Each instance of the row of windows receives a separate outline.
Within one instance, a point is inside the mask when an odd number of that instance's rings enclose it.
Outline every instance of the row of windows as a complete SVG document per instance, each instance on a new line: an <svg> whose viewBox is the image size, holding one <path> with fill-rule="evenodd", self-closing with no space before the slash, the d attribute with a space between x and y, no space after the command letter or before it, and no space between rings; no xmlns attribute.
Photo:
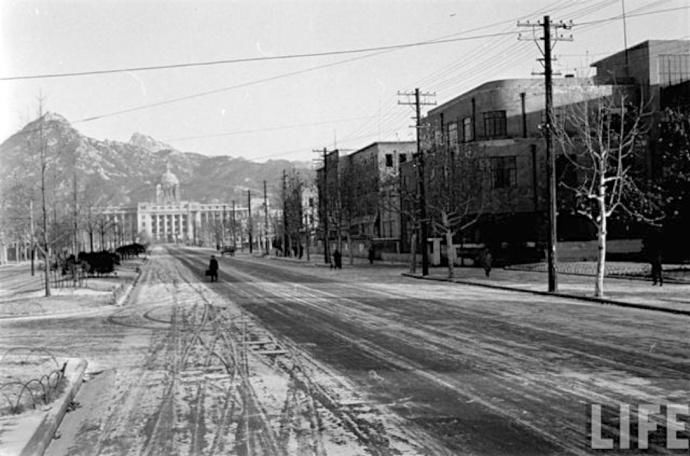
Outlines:
<svg viewBox="0 0 690 456"><path fill-rule="evenodd" d="M495 189L517 187L517 156L500 156L498 157L489 157L488 168L488 178L490 179L491 187ZM404 175L402 184L403 188L408 188L410 181L409 176Z"/></svg>
<svg viewBox="0 0 690 456"><path fill-rule="evenodd" d="M500 110L498 111L490 111L482 113L483 129L483 134L482 138L489 139L501 138L507 136L506 119L506 111ZM462 129L460 132L458 122L451 122L447 124L446 131L446 140L448 145L454 145L463 142L475 141L475 128L472 117L464 117L461 122ZM437 143L441 143L441 132L437 131L436 136Z"/></svg>

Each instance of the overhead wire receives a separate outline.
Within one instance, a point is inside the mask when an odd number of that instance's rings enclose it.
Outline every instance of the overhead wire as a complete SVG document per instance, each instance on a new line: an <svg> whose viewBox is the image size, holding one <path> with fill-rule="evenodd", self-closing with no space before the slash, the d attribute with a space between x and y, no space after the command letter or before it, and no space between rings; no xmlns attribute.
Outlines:
<svg viewBox="0 0 690 456"><path fill-rule="evenodd" d="M298 59L331 56L335 56L362 53L397 50L401 49L434 45L489 38L498 35L495 33L471 36L459 36L415 42L342 50L328 51L313 53L290 54L275 56L268 56L241 58L199 62L182 63L162 65L147 66L71 72L57 73L49 73L29 75L7 76L0 77L0 81L8 81L59 78L137 72L159 70L234 64L243 63Z"/></svg>
<svg viewBox="0 0 690 456"><path fill-rule="evenodd" d="M113 116L165 105L182 101L246 87L325 68L371 57L406 47L412 47L416 45L426 45L460 41L467 39L478 39L479 37L461 37L451 38L461 33L466 33L470 31L464 31L457 34L447 35L441 39L372 48L362 48L357 50L339 51L332 51L332 55L348 52L363 52L367 49L386 49L377 52L325 64L310 67L265 78L179 97L142 105L76 120L72 123L88 122ZM690 7L669 8L653 11L642 11L651 8L649 4L627 13L625 17L634 17L686 9ZM613 3L618 0L603 0L590 5L585 6L573 12L579 15L585 15L596 11L605 5ZM455 70L462 68L462 58L439 71L437 77L453 75ZM585 22L579 24L590 26L621 19L622 14L604 19ZM475 78L484 77L480 74L493 66L486 63L473 67ZM505 36L514 34L514 32L506 32L485 34L480 37L494 37L505 41ZM453 87L451 76L437 85L443 88ZM400 119L403 114L394 114L385 116L386 121ZM498 24L502 24L516 21L510 20L476 28L471 30L485 29ZM285 56L276 56L280 58L298 58L299 54ZM517 58L514 52L508 62ZM123 69L103 70L106 71L126 71ZM661 0L653 3L657 4L667 0ZM501 64L505 65L508 61L502 60ZM557 4L568 3L560 0ZM464 80L465 82L473 80L469 78ZM484 43L479 49L488 44ZM512 44L509 49L514 49ZM179 64L188 66L191 64ZM503 54L507 50L503 49Z"/></svg>
<svg viewBox="0 0 690 456"><path fill-rule="evenodd" d="M516 61L521 60L527 53L532 52L527 48L523 48L519 51L519 43L509 44L507 49L496 45L494 46L500 49L498 53L509 57L499 60L492 56L483 61L476 62L468 67L466 64L467 61L473 62L472 56L465 56L452 64L445 67L440 74L445 75L452 74L455 69L463 67L462 74L473 73L474 77L461 81L465 86L469 85L476 80L485 78L483 74L492 67L496 66L495 62L500 62L500 66L504 67L509 65ZM585 17L587 15L599 11L616 3L619 0L601 0L588 5L576 5L575 9L569 11L571 4L557 13L561 14L566 14L575 18ZM459 74L456 74L441 82L432 87L435 90L439 91L456 86ZM475 49L474 53L482 54L487 43ZM522 17L528 17L535 14L539 14L540 10ZM507 41L507 38L501 38L493 41ZM543 10L552 10L548 7Z"/></svg>
<svg viewBox="0 0 690 456"><path fill-rule="evenodd" d="M468 55L466 55L437 72L433 73L422 79L421 83L415 85L426 85L426 81L432 86L435 74L440 76L444 76L451 73L459 67L463 66L463 73L468 73L472 72L479 77L485 68L476 68L480 71L476 71L475 68L482 65L487 68L495 64L491 59L475 61L475 57L482 56L486 57L486 49L490 48L499 49L503 42L510 42L509 38L503 37L491 42L486 42L477 48ZM495 24L504 24L508 23L513 24L517 21L564 5L569 5L569 1L557 1L555 4L542 8L509 21L501 21ZM524 50L517 57L512 50L518 48L519 43L513 43L508 46L513 49L505 50L499 50L499 53L509 54L511 57L511 63L530 51ZM601 4L614 2L618 0L602 0L593 5L599 7ZM476 62L467 69L466 61ZM442 90L442 83L440 88L438 84L432 89L438 90ZM455 78L449 78L450 83L453 84ZM506 64L504 58L502 65ZM511 31L511 36L515 33Z"/></svg>
<svg viewBox="0 0 690 456"><path fill-rule="evenodd" d="M466 61L471 61L476 56L483 56L485 47L498 47L493 43L486 42L478 47L468 55L463 55L463 57L440 69L424 77L413 85L417 86L424 85L428 82L432 86L434 79L444 76L450 72L454 71L460 65L466 66ZM399 122L409 115L407 110L401 110L399 106L395 106L396 110L399 114L395 114L393 118L393 122ZM537 12L530 13L508 21L500 21L495 24L505 24L507 23L514 24L516 20L519 20L532 14L538 14L539 10L535 11ZM568 4L567 0L561 0L550 6ZM390 129L389 132L394 132L400 129L399 124L396 128ZM361 128L354 133L358 133L363 130ZM503 41L507 38L500 38L499 41ZM370 124L371 128L375 128L371 122ZM546 7L543 9L548 9L551 7ZM512 36L515 32L510 32ZM393 108L389 108L391 111Z"/></svg>

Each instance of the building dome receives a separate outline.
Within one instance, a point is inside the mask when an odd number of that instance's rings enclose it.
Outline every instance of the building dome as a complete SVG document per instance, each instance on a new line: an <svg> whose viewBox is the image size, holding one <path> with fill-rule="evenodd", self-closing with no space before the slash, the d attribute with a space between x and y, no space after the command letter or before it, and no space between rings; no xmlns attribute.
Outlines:
<svg viewBox="0 0 690 456"><path fill-rule="evenodd" d="M168 169L162 174L160 182L163 186L169 186L178 185L179 181L177 177Z"/></svg>

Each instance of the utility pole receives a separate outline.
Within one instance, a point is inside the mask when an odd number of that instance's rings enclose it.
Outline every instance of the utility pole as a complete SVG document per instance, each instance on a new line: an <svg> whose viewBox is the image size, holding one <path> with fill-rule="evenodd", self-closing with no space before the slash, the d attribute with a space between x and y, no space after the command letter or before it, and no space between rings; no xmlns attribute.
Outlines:
<svg viewBox="0 0 690 456"><path fill-rule="evenodd" d="M233 246L236 250L236 230L235 219L235 204L236 206L235 200L232 200L231 222L231 228L232 234Z"/></svg>
<svg viewBox="0 0 690 456"><path fill-rule="evenodd" d="M73 228L74 232L73 237L73 253L76 260L78 252L78 197L77 192L78 188L77 177L77 148L75 148L74 153L73 187Z"/></svg>
<svg viewBox="0 0 690 456"><path fill-rule="evenodd" d="M44 264L45 297L51 296L51 291L49 278L50 264L48 238L47 224L46 187L46 181L45 177L47 165L47 159L46 142L44 137L43 124L43 101L42 97L39 101L40 135L40 140L41 176L42 213L43 218L42 223L43 232L42 236Z"/></svg>
<svg viewBox="0 0 690 456"><path fill-rule="evenodd" d="M288 208L287 199L287 174L284 168L282 175L282 188L283 210L283 248L284 256L290 256L290 250L288 244L288 220L287 222L288 213L287 206Z"/></svg>
<svg viewBox="0 0 690 456"><path fill-rule="evenodd" d="M266 192L266 181L264 181L264 242L266 245L266 255L268 255L270 248L270 243L268 239L268 196Z"/></svg>
<svg viewBox="0 0 690 456"><path fill-rule="evenodd" d="M550 17L546 14L542 21L535 24L528 22L522 23L518 22L518 26L536 28L542 27L543 31L543 37L536 39L544 42L543 48L539 47L543 55L543 62L545 81L545 122L543 128L546 150L546 157L548 184L548 231L547 239L548 245L547 253L548 271L548 292L558 292L557 268L557 199L555 154L553 150L553 140L552 136L553 124L553 114L552 59L551 52L553 43L557 41L572 41L572 37L558 36L558 29L572 29L572 23L566 24L562 22L554 24L550 21ZM552 37L552 29L557 31ZM520 35L517 39L523 39Z"/></svg>
<svg viewBox="0 0 690 456"><path fill-rule="evenodd" d="M227 204L223 203L223 211L221 225L221 235L222 239L221 240L222 246L226 245L225 237L226 239L226 226L227 216L226 205Z"/></svg>
<svg viewBox="0 0 690 456"><path fill-rule="evenodd" d="M35 259L35 230L34 226L33 205L33 199L31 199L29 203L30 219L30 228L31 250L31 276L34 276L35 272L35 267L34 263Z"/></svg>
<svg viewBox="0 0 690 456"><path fill-rule="evenodd" d="M324 261L327 265L331 263L330 257L329 234L329 218L328 201L329 203L328 194L328 159L327 161L328 152L325 146L322 151L313 151L322 153L323 167L323 182L321 186L321 190L318 195L320 200L319 203L323 209L322 217L323 229L324 255Z"/></svg>
<svg viewBox="0 0 690 456"><path fill-rule="evenodd" d="M314 210L313 197L309 197L309 212L306 216L306 249L307 261L310 262L310 247L312 230L313 214Z"/></svg>
<svg viewBox="0 0 690 456"><path fill-rule="evenodd" d="M251 255L253 251L253 231L251 211L251 191L247 190L248 224L249 251Z"/></svg>
<svg viewBox="0 0 690 456"><path fill-rule="evenodd" d="M623 30L623 34L625 54L625 73L626 77L630 77L629 68L629 54L627 40L627 28L626 19L625 0L621 0L622 14Z"/></svg>
<svg viewBox="0 0 690 456"><path fill-rule="evenodd" d="M421 145L421 105L436 105L435 100L428 99L435 97L435 93L421 93L419 88L415 88L414 92L398 92L398 96L404 96L408 98L407 101L398 101L399 105L415 105L415 116L416 142L417 149L419 190L418 194L421 234L422 260L422 275L426 277L429 273L429 263L427 243L428 237L428 224L426 207L425 170L424 154ZM410 101L412 96L414 96L414 101Z"/></svg>

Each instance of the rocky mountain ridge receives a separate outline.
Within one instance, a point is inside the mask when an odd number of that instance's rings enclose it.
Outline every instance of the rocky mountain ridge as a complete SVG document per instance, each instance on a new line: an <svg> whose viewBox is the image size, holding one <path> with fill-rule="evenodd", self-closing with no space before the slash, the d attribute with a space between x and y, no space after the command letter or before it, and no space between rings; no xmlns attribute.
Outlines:
<svg viewBox="0 0 690 456"><path fill-rule="evenodd" d="M0 184L0 191L7 192L14 186L33 186L33 192L40 179L40 137L44 137L46 146L48 186L57 194L70 192L75 174L81 190L111 204L135 204L142 201L152 201L155 185L167 166L179 178L182 199L201 202L215 202L246 201L246 190L251 190L254 196L263 195L263 181L267 180L268 192L277 196L283 169L297 168L307 176L312 174L306 163L275 160L259 163L242 158L219 156L211 157L192 152L183 152L142 133L134 133L129 142L95 139L83 135L62 116L55 113L46 113L42 119L36 119L0 144L0 168L6 177Z"/></svg>

